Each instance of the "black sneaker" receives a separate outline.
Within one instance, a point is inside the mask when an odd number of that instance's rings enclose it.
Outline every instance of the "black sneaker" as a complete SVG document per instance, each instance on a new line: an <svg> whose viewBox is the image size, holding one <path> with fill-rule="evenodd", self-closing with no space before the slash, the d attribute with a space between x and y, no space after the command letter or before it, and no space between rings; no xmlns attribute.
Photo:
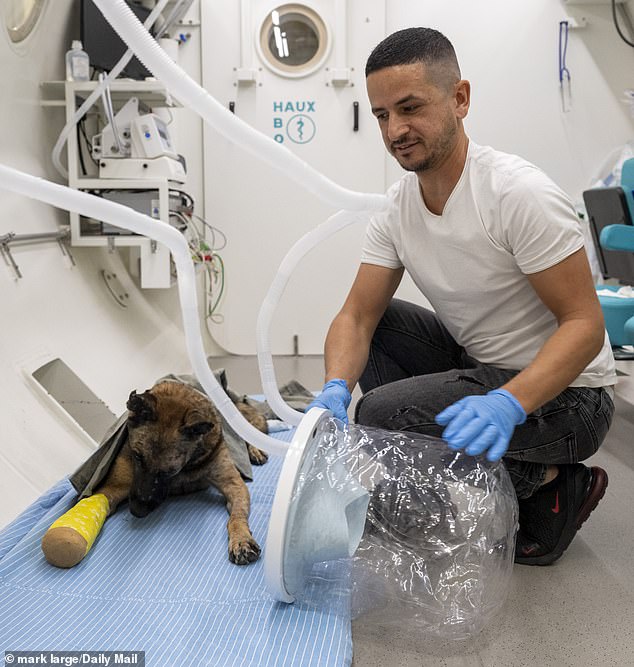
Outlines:
<svg viewBox="0 0 634 667"><path fill-rule="evenodd" d="M549 565L560 557L569 545L577 532L604 495L608 482L607 474L602 468L596 467L588 468L581 464L559 466L559 475L551 482L545 485L529 498L519 501L519 529L516 539L515 563L531 565Z"/></svg>

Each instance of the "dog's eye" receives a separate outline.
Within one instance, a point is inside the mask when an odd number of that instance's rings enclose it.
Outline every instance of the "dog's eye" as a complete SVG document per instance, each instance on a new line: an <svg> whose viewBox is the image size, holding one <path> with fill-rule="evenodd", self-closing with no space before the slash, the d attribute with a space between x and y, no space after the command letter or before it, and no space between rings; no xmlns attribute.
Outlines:
<svg viewBox="0 0 634 667"><path fill-rule="evenodd" d="M135 451L132 452L132 454L135 461L140 462L144 461L142 456L139 452Z"/></svg>

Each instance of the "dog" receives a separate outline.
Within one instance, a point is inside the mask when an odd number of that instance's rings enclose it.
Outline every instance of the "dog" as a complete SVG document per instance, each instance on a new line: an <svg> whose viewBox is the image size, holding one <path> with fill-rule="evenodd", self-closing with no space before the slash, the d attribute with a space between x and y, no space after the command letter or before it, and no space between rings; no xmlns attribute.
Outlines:
<svg viewBox="0 0 634 667"><path fill-rule="evenodd" d="M228 527L228 549L230 561L241 566L258 560L261 550L249 528L250 495L247 487L233 461L223 436L221 419L209 399L191 386L173 381L163 381L141 394L132 391L127 402L128 414L128 439L117 456L104 482L95 492L106 495L110 506L109 515L115 512L118 505L127 499L130 512L137 517L144 517L159 506L169 495L187 494L214 486L225 498L229 516ZM236 402L236 407L248 421L262 432L267 433L266 419L252 407L243 402ZM251 464L260 465L266 463L269 455L252 445L246 444Z"/></svg>

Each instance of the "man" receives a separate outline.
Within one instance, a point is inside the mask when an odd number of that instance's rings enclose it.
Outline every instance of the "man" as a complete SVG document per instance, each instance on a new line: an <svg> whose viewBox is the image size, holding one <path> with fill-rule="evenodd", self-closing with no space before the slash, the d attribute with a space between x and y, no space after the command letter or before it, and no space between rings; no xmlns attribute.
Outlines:
<svg viewBox="0 0 634 667"><path fill-rule="evenodd" d="M358 274L343 307L330 326L325 346L326 384L313 405L329 408L343 420L356 382L364 392L356 407L356 421L365 425L442 436L450 448L506 462L521 508L515 562L544 565L558 559L604 494L608 480L604 470L578 463L596 452L610 425L613 413L614 362L583 245L583 236L574 209L565 194L536 167L517 157L474 144L462 126L470 105L470 83L462 79L453 46L441 33L427 28L412 28L393 33L374 49L366 65L367 90L386 148L407 172L388 192L392 207L370 221ZM435 312L392 298L406 269Z"/></svg>

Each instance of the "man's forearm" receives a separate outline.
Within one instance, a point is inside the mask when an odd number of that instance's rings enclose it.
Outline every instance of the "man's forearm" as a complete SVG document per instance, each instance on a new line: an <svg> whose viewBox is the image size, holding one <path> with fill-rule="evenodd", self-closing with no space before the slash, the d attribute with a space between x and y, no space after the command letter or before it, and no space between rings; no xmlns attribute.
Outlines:
<svg viewBox="0 0 634 667"><path fill-rule="evenodd" d="M335 318L328 332L325 344L325 356L326 382L337 377L345 380L351 393L367 364L370 343L373 332L366 331L355 319L347 315L341 314Z"/></svg>
<svg viewBox="0 0 634 667"><path fill-rule="evenodd" d="M575 320L573 319L563 323L552 336L548 339L535 358L533 362L502 387L513 394L521 404L527 414L537 409L566 389L596 356L600 352L604 339L604 327L593 321Z"/></svg>

